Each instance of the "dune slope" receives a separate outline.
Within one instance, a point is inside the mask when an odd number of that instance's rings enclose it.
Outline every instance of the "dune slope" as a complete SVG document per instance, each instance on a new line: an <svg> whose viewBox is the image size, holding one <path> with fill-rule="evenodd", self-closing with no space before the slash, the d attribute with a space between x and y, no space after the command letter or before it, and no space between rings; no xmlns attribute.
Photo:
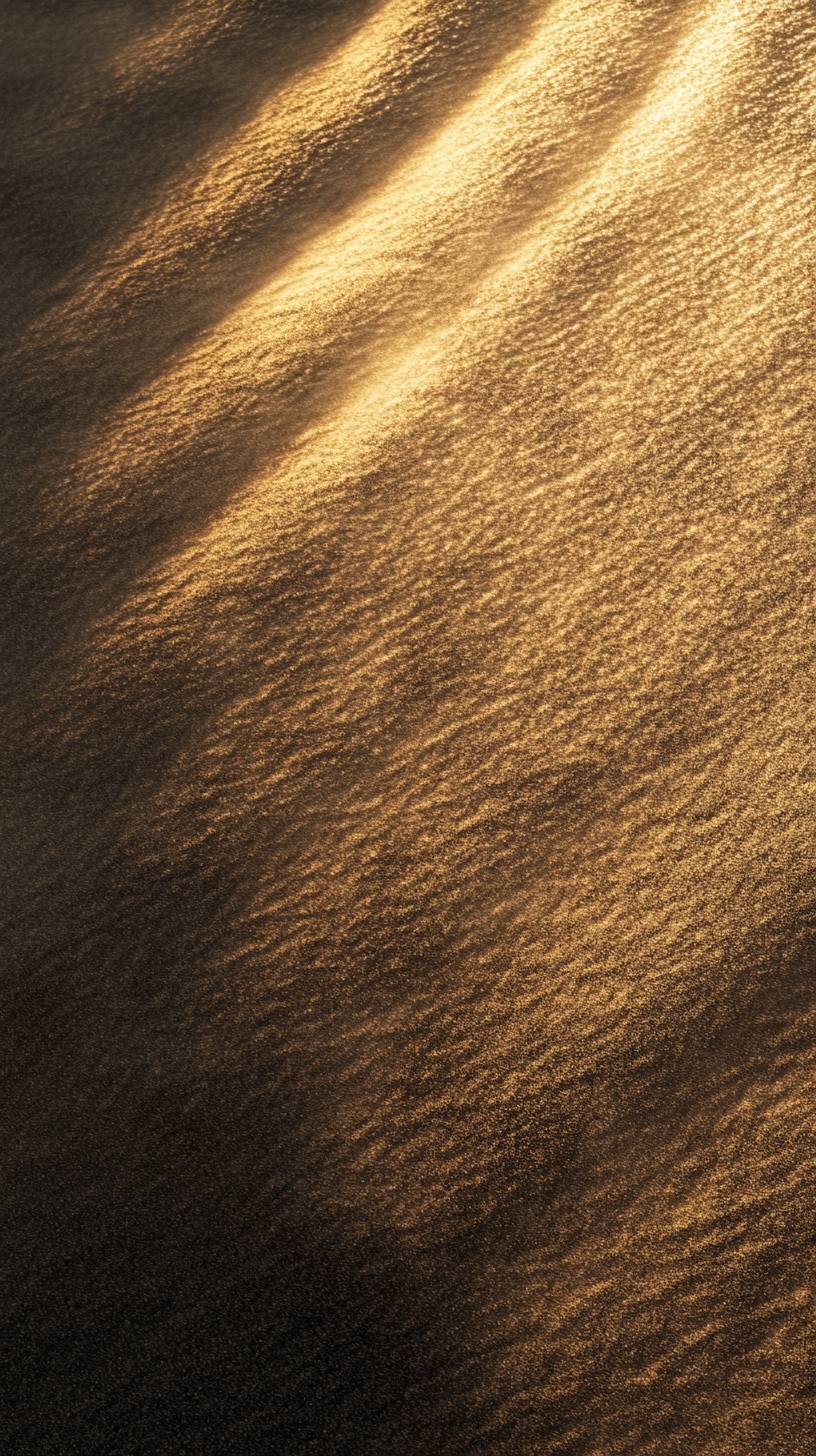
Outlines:
<svg viewBox="0 0 816 1456"><path fill-rule="evenodd" d="M795 1456L814 1448L816 1007L814 291L816 13L806 0L75 0L8 0L0 17L4 519L0 548L0 682L3 838L0 1200L5 1430L15 1453L241 1452L520 1456Z"/></svg>

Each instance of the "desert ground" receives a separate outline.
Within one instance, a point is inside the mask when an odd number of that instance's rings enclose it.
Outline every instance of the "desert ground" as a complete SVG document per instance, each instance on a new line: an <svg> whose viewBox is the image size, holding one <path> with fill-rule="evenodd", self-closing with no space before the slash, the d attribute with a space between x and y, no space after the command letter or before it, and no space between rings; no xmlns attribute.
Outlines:
<svg viewBox="0 0 816 1456"><path fill-rule="evenodd" d="M816 509L814 276L816 271L816 9L802 0L7 0L0 9L0 269L2 902L0 1025L0 1265L3 1437L12 1456L210 1456L804 1456L816 1450Z"/></svg>

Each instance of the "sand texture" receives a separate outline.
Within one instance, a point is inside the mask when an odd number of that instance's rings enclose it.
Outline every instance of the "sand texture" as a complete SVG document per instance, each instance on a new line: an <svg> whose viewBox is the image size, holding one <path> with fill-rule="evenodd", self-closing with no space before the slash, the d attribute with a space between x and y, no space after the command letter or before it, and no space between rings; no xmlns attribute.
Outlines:
<svg viewBox="0 0 816 1456"><path fill-rule="evenodd" d="M0 1003L0 1445L13 1456L210 1456L805 1456L816 1451L816 486L815 441L816 7L800 0L7 0L0 6L0 418L4 461L0 567L0 728L3 862Z"/></svg>

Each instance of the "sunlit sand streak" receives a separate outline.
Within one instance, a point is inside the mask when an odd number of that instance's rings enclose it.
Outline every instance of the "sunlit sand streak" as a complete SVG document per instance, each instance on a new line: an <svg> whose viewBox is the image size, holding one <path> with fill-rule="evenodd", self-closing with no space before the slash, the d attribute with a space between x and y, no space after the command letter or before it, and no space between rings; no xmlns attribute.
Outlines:
<svg viewBox="0 0 816 1456"><path fill-rule="evenodd" d="M501 62L482 85L422 148L395 171L382 188L350 217L331 228L289 265L285 274L266 283L232 315L236 322L247 318L249 331L269 303L292 329L294 316L315 305L314 279L321 277L321 291L332 292L332 310L353 303L391 279L417 273L432 255L445 221L456 215L464 223L478 196L482 230L513 217L522 200L516 172L524 165L524 196L537 214L550 201L536 190L548 176L547 163L530 156L529 139L536 129L566 153L580 138L583 126L606 116L597 99L607 73L618 74L621 52L643 36L643 23L623 0L614 0L600 17L591 0L563 0L550 8L531 39ZM466 228L463 246L473 248L478 259L481 245ZM481 244L483 253L496 246L496 238ZM457 259L461 270L469 263L466 255ZM508 195L508 177L517 184ZM309 340L314 330L304 330L302 337ZM615 116L614 95L609 108Z"/></svg>
<svg viewBox="0 0 816 1456"><path fill-rule="evenodd" d="M347 222L331 230L278 280L243 305L179 366L163 377L152 391L129 405L122 436L105 442L83 471L87 489L98 472L104 492L110 488L111 451L126 451L130 469L142 469L153 454L172 456L175 438L186 442L195 431L197 418L209 419L213 413L210 379L214 370L226 371L232 402L243 389L252 408L270 382L270 362L279 381L298 368L305 349L314 357L334 343L346 344L349 328L382 348L383 313L389 330L411 328L406 312L410 287L418 288L417 301L423 314L438 312L463 292L477 291L486 257L508 251L507 217L514 207L502 179L505 168L514 176L515 199L524 198L529 212L531 191L526 140L532 125L543 126L541 90L556 79L560 90L547 101L549 123L566 152L587 123L596 124L597 64L614 52L606 26L599 26L595 7L586 0L581 9L587 33L575 30L574 8L565 3L557 14L549 14L534 41L501 67L457 117ZM473 188L483 194L487 184L493 188L484 203L482 228L476 233L470 224ZM429 280L426 267L444 234L447 264ZM496 158L485 165L483 139L485 126L492 126ZM631 7L615 7L609 17L632 24ZM448 229L457 212L463 219L452 251ZM81 513L93 507L94 489L73 504ZM575 91L586 95L587 113L575 107ZM588 97L581 81L584 75L594 83ZM505 118L501 131L494 125L497 112ZM556 158L555 180L565 186L572 178L559 178ZM640 31L633 25L631 38L636 46ZM541 210L534 193L533 211ZM511 233L509 247L519 246Z"/></svg>
<svg viewBox="0 0 816 1456"><path fill-rule="evenodd" d="M328 474L355 477L375 460L380 441L411 428L413 413L420 408L426 390L437 387L440 372L453 367L450 331L445 331L430 347L427 343L383 378L376 379L350 409L342 410L329 435L298 464L274 480L274 494L284 491L299 513L310 485ZM208 569L221 577L230 558L240 574L260 540L257 501L255 494L217 526L189 555L175 562L169 573L174 582L173 615L177 612L187 576L193 597L209 592ZM598 199L608 194L611 177L619 184L606 211L636 202L640 187L654 185L654 170L644 178L641 169L643 139L651 136L653 119L648 113L635 120L632 131L622 138L598 178L593 179L577 215L597 217ZM492 283L471 314L471 329L478 338L484 327L484 314L492 296L504 312L508 299L508 282L514 282L522 295L529 284L528 268L539 269L542 261L541 240L534 240L531 255L529 249ZM567 249L577 218L574 200L563 209L561 242ZM654 116L666 115L666 95L662 92L653 100ZM674 80L668 95L687 95L686 81L682 76ZM552 263L558 237L550 232L543 246ZM692 118L684 113L677 136L682 139ZM660 169L670 165L672 157L661 152ZM705 51L712 41L709 30L700 39ZM699 107L705 109L707 91L697 97ZM514 275L518 267L524 272L520 282ZM629 155L629 168L620 162ZM175 587L182 588L176 599Z"/></svg>
<svg viewBox="0 0 816 1456"><path fill-rule="evenodd" d="M64 305L48 313L29 334L28 345L43 332L61 329L93 330L129 291L142 292L147 276L158 280L186 270L191 249L202 243L215 252L245 211L257 205L259 191L272 192L276 179L296 167L301 178L318 149L371 120L391 92L399 85L402 71L443 32L451 11L458 8L456 0L441 5L435 0L390 0L328 57L274 92L226 144L197 166L196 178L176 189L167 204L151 214L129 237L99 259L93 278ZM183 42L189 23L186 15L176 22Z"/></svg>
<svg viewBox="0 0 816 1456"><path fill-rule="evenodd" d="M642 128L643 157L635 155L627 165L635 171L640 160L647 161L653 146L652 130L664 122L670 127L685 124L683 101L693 102L696 90L703 84L703 91L698 98L697 111L705 113L705 58L720 44L727 45L729 34L740 29L734 12L730 16L714 17L708 21L700 37L683 45L673 68L678 78L673 89L670 79L662 93L663 99L649 104ZM242 373L252 381L253 389L257 387L258 375L264 367L248 343L257 333L262 357L269 349L270 321L252 309L242 309L235 322L241 331L223 364L229 371L231 386L235 387L236 378ZM418 172L418 180L410 194L415 197L419 210L427 184L426 171L428 163L424 162L408 168L409 177L401 171L393 189L388 188L385 202L374 211L374 226L386 229L382 253L387 268L396 240L389 225L392 212L402 196L404 204L405 186L412 173ZM311 341L315 349L319 344L314 335L315 280L325 254L321 246L303 284L303 300L298 303L296 290L290 307L303 312L302 330L311 330ZM355 277L354 258L359 257L358 268L364 279L371 274L372 244L365 223L356 218L344 231L351 234L352 242L359 233L359 253L352 252L351 279ZM198 392L198 365L194 358L187 372L189 394L184 414L185 426L194 415ZM285 348L291 334L297 338L298 329L288 313L277 325ZM600 194L608 187L615 188L617 180L605 166L600 174L602 180L597 188L590 178L590 193ZM347 301L341 292L340 302L331 311L337 311L342 325L348 309L359 308L359 297L352 304L353 295ZM177 376L165 382L175 404L186 387ZM417 267L416 257L405 257L397 246L397 277L404 273L403 264L409 269ZM276 284L273 294L277 314L282 313L292 295L291 289L281 295ZM446 131L443 144L432 145L430 167L432 175L436 160L446 149L448 135ZM144 419L139 419L139 433L151 441L160 430L145 429ZM477 121L470 106L465 113L465 131L474 127ZM489 116L496 100L496 94L492 86L485 110ZM454 276L458 281L462 272L462 261L458 256L455 260ZM452 199L443 193L443 203L440 212L453 205ZM330 240L335 248L340 246L341 239L330 234ZM637 125L632 134L632 144L637 147ZM382 278L378 277L375 293L382 289ZM161 394L158 400L159 412L164 407ZM296 358L302 346L299 342L296 346ZM671 147L671 128L666 139ZM347 276L345 267L339 277ZM412 355L412 368L417 356ZM335 266L335 282L339 272ZM656 165L661 166L659 153ZM688 52L688 66L684 58ZM465 206L468 194L465 189ZM590 194L590 209L593 200Z"/></svg>
<svg viewBox="0 0 816 1456"><path fill-rule="evenodd" d="M185 578L184 562L189 560L205 591L208 559L225 569L225 548L235 556L239 571L244 568L247 547L258 540L258 506L271 493L274 510L301 510L320 481L354 478L374 467L395 436L409 435L431 392L441 389L445 376L458 377L468 356L472 357L496 339L497 319L512 318L517 301L527 307L531 297L542 297L562 258L569 258L573 239L589 226L597 232L616 215L635 206L640 195L655 187L693 140L695 125L707 124L707 106L714 90L723 94L720 72L708 73L695 92L692 81L698 60L719 42L724 66L734 69L740 30L738 19L732 11L723 23L708 22L683 49L651 99L624 130L597 171L557 205L543 232L539 229L495 269L480 276L477 294L454 320L430 331L408 350L400 339L398 356L386 363L335 413L302 436L294 458L269 477L260 478L175 560L171 572ZM679 114L674 104L681 97L690 105ZM656 133L660 119L672 124Z"/></svg>
<svg viewBox="0 0 816 1456"><path fill-rule="evenodd" d="M616 990L611 1002L602 1006L600 1015L597 1006L589 1012L593 1030L576 1012L574 1004L569 1008L592 1055L596 1053L599 1042L610 1051L627 1035L631 1017L642 1013L645 1007L655 1010L655 997L666 994L665 976L667 969L673 976L674 966L654 968L652 979L638 988L624 973L625 962L619 962L616 955L617 973L610 976ZM416 360L409 360L405 370L400 369L396 387L392 381L377 381L377 389L380 397L380 414L375 413L371 428L360 428L361 417L367 415L372 403L370 394L362 403L358 400L355 415L351 420L346 412L337 423L338 435L330 443L327 453L332 462L336 462L338 439L352 435L352 446L359 450L361 442L365 446L389 433L389 426L383 422L383 407L388 411L396 408L399 428L411 429L411 404L407 406L403 386L405 374L409 376L416 373ZM673 818L671 808L667 807L658 815L661 820L651 840L647 834L637 854L627 844L627 852L633 855L625 885L618 880L610 883L611 905L637 903L642 893L638 883L654 864L659 864L665 842L665 824ZM753 731L753 744L744 736L740 736L741 760L736 772L744 773L746 761L751 765L756 782L762 781L763 765L785 759L773 737L768 741L766 725L759 725ZM586 977L602 974L608 979L610 975L607 933L609 927L602 910L603 891L599 908L600 938L575 947L574 962L583 966ZM233 566L241 573L260 543L257 516L252 515L256 501L249 502L245 525L235 548L230 542L230 555L235 551ZM676 845L687 855L690 885L706 886L709 868L705 847L701 851L693 834ZM807 854L806 815L801 815L802 834L792 842L786 870L781 864L777 867L788 879L792 894L805 893L796 889L798 874ZM732 869L737 879L749 872L754 859L748 819L746 825L745 852ZM212 535L210 550L219 571L224 569L225 532L223 527ZM692 898L690 902L699 926L717 922L713 910L705 900L701 903ZM627 143L636 163L639 159L643 133L649 131L649 119L642 119ZM341 473L357 477L370 461L352 450L353 458L342 461ZM743 884L737 904L744 905L743 894L756 905L762 889L762 880L754 878ZM200 581L207 562L193 552L188 559L189 572ZM311 473L319 477L326 473L319 468L321 456L313 456L303 466L304 474ZM804 732L804 703L801 722L795 718L786 731L795 736ZM300 509L302 480L296 479L288 483ZM545 1077L541 1067L534 1059L530 1064L530 1075L534 1082ZM614 176L621 177L621 159L619 153L608 161ZM705 937L701 943L700 953L716 960L715 948L705 945ZM507 1050L508 1060L514 1065L518 1062L517 1049L514 1044ZM688 984L681 984L673 993L680 999L688 993ZM550 1015L558 1005L558 995L550 989ZM562 992L567 999L573 998L574 986L571 979ZM650 911L649 891L644 906L644 919L647 924ZM184 565L179 562L176 584L186 575ZM737 802L738 784L736 780L730 790L732 801ZM532 991L528 1008L531 1013L535 1010L537 997ZM699 994L703 1001L717 978L713 977L708 992L704 987ZM426 374L419 387L421 392L428 387L429 381ZM450 364L449 351L443 347L440 355ZM738 918L733 931L735 945L738 940ZM604 192L604 177L597 180L597 187ZM565 222L570 226L576 221L570 212ZM628 203L636 201L637 194L628 192ZM671 1014L669 1005L663 1003L664 1017ZM563 910L565 919L569 919L569 900ZM719 898L723 888L718 885L713 893ZM657 100L658 108L665 106L665 97ZM655 182L653 173L645 182L647 186ZM615 834L620 832L620 823L615 821ZM540 262L540 241L536 259ZM568 942L569 933L566 929L563 935ZM745 912L738 909L735 913L736 917ZM521 260L526 268L529 258ZM705 105L705 94L699 102ZM554 1069L547 1068L547 1076ZM700 969L695 963L695 973Z"/></svg>
<svg viewBox="0 0 816 1456"><path fill-rule="evenodd" d="M357 407L357 411L366 414L369 410L372 399L371 395L366 395L361 403ZM340 421L340 432L347 432L348 424L348 416L342 413ZM382 428L382 418L378 418L374 414L374 431L379 432ZM382 392L382 383L376 383L374 386L374 392ZM401 390L398 385L395 392L401 395ZM305 469L309 469L308 463ZM219 530L216 535L219 536Z"/></svg>

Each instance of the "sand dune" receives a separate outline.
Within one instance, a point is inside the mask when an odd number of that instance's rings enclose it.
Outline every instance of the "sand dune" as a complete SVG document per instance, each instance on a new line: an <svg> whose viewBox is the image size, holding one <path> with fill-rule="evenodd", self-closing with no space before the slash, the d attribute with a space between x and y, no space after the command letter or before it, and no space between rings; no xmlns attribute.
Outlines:
<svg viewBox="0 0 816 1456"><path fill-rule="evenodd" d="M810 0L195 0L8 0L1 20L5 524L0 542L3 783L3 1284L6 1427L13 1452L219 1452L798 1456L816 1445L813 1371L816 847L813 242L816 171L816 20Z"/></svg>

